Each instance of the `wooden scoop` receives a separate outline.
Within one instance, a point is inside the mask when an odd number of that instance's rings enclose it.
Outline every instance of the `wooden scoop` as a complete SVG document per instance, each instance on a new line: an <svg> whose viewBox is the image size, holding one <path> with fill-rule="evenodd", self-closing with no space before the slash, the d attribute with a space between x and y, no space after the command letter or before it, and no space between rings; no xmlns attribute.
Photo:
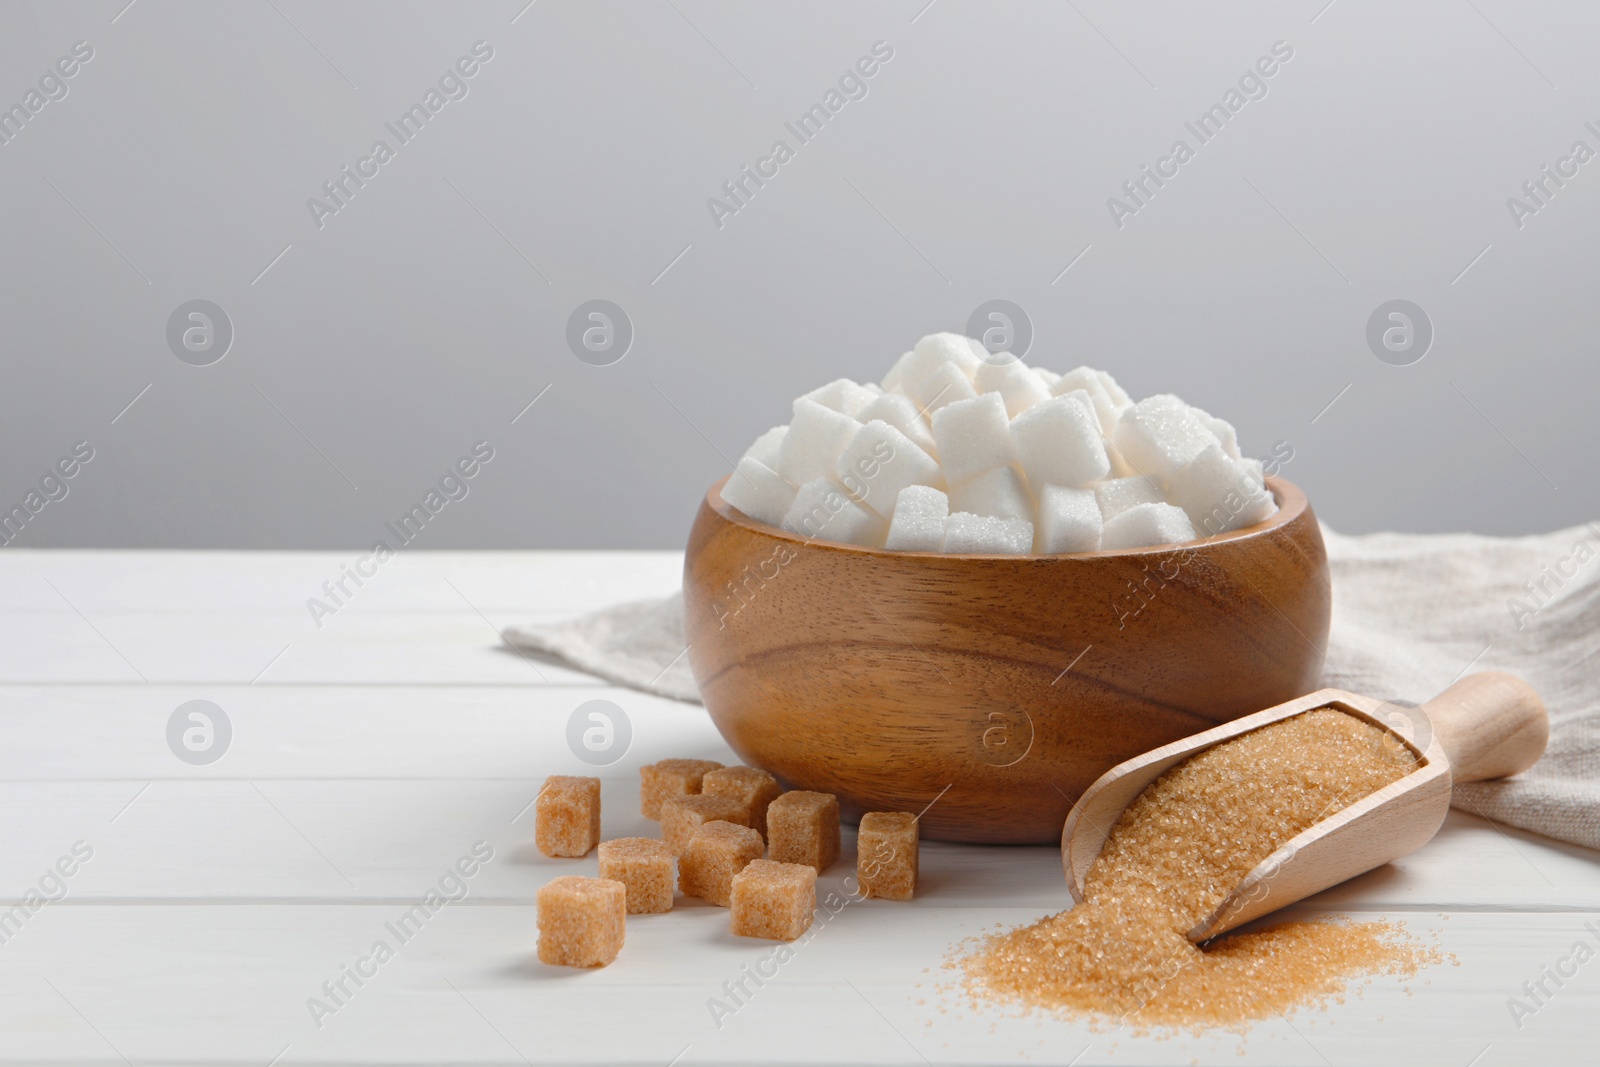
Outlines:
<svg viewBox="0 0 1600 1067"><path fill-rule="evenodd" d="M1447 813L1453 782L1472 782L1511 775L1528 768L1543 754L1549 735L1548 717L1539 695L1521 679L1499 672L1478 672L1464 678L1419 708L1393 704L1337 689L1324 689L1175 742L1124 762L1102 775L1080 798L1067 817L1062 836L1063 864L1074 901L1083 902L1086 875L1123 811L1160 774L1201 751L1264 726L1319 708L1334 707L1387 731L1420 761L1412 773L1307 828L1258 864L1187 937L1198 943L1414 851L1433 837Z"/></svg>

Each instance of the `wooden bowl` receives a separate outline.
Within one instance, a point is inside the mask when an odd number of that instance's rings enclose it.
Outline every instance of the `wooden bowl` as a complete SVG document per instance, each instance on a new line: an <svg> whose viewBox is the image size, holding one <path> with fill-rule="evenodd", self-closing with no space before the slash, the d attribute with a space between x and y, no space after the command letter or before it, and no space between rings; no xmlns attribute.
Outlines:
<svg viewBox="0 0 1600 1067"><path fill-rule="evenodd" d="M1302 491L1283 479L1267 479L1280 511L1254 527L1177 546L1056 556L964 555L886 551L806 539L751 520L721 500L721 481L708 492L693 526L686 554L684 584L688 656L706 707L729 745L748 763L774 772L789 787L835 793L848 815L873 810L922 812L924 838L991 843L1058 843L1069 807L1103 772L1132 756L1309 692L1319 684L1330 617L1330 579L1319 526Z"/></svg>

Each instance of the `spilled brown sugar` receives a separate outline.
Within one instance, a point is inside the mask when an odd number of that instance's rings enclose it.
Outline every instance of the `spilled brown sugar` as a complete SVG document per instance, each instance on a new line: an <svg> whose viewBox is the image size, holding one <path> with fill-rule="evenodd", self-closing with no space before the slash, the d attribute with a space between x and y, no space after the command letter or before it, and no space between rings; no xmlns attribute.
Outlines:
<svg viewBox="0 0 1600 1067"><path fill-rule="evenodd" d="M1336 709L1324 708L1281 721L1206 750L1162 774L1124 811L1087 876L1083 904L1029 926L985 938L957 963L972 996L1116 1020L1138 1028L1236 1027L1342 992L1350 978L1378 974L1411 974L1437 957L1390 924L1296 921L1218 939L1200 948L1185 935L1219 906L1229 890L1274 850L1313 824L1411 772L1415 757L1380 729Z"/></svg>

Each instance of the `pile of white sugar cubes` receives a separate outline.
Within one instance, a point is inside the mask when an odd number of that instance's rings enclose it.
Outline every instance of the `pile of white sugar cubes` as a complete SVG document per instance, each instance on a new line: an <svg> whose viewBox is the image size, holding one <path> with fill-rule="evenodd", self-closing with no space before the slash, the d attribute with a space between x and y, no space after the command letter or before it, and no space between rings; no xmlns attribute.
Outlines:
<svg viewBox="0 0 1600 1067"><path fill-rule="evenodd" d="M1239 529L1267 518L1277 510L1258 461L1241 457L1233 425L1164 393L1135 403L1108 373L1084 367L1062 374L1027 365L1009 353L989 353L980 343L952 333L927 335L897 361L879 386L839 379L794 400L792 421L760 435L722 488L723 500L753 519L803 537L899 551L993 554L1061 554L1176 544Z"/></svg>

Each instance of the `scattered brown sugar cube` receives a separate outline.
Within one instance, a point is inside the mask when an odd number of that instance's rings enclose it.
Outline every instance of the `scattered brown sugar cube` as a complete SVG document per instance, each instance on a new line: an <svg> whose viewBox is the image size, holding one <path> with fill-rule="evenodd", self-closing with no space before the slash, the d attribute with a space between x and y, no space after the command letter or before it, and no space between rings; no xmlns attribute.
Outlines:
<svg viewBox="0 0 1600 1067"><path fill-rule="evenodd" d="M577 967L603 966L616 958L624 942L625 931L626 889L622 882L576 876L560 876L541 887L537 894L538 958L546 964Z"/></svg>
<svg viewBox="0 0 1600 1067"><path fill-rule="evenodd" d="M839 808L836 797L830 794L805 791L792 791L783 794L771 802L767 811L769 858L779 862L809 864L818 873L822 873L837 860L840 847L840 831Z"/></svg>
<svg viewBox="0 0 1600 1067"><path fill-rule="evenodd" d="M600 838L600 782L599 778L555 775L548 777L536 800L536 843L541 853L552 857L583 857L595 847Z"/></svg>
<svg viewBox="0 0 1600 1067"><path fill-rule="evenodd" d="M626 888L626 910L628 914L664 913L672 909L674 897L674 856L663 842L647 838L629 837L600 842L598 854L599 878L621 882Z"/></svg>
<svg viewBox="0 0 1600 1067"><path fill-rule="evenodd" d="M641 767L641 809L644 817L654 820L661 819L661 806L664 801L677 797L695 795L701 792L703 776L708 772L721 768L721 764L714 761L690 759L668 759Z"/></svg>
<svg viewBox="0 0 1600 1067"><path fill-rule="evenodd" d="M767 833L767 807L782 791L776 779L767 772L753 767L739 766L716 769L706 773L703 778L701 790L704 795L727 797L738 801L745 807L747 815L746 824L765 838Z"/></svg>
<svg viewBox="0 0 1600 1067"><path fill-rule="evenodd" d="M707 822L696 832L679 858L679 889L687 896L693 896L722 907L730 906L732 879L751 861L761 858L764 848L761 837L754 829L722 821Z"/></svg>
<svg viewBox="0 0 1600 1067"><path fill-rule="evenodd" d="M707 823L721 821L744 825L745 819L744 808L736 801L728 798L696 795L668 799L662 804L660 817L663 840L675 855L681 856L697 832Z"/></svg>
<svg viewBox="0 0 1600 1067"><path fill-rule="evenodd" d="M863 895L894 900L909 900L914 896L918 877L919 853L919 826L917 816L900 812L873 812L863 815L859 825L857 874Z"/></svg>
<svg viewBox="0 0 1600 1067"><path fill-rule="evenodd" d="M790 941L795 940L810 926L816 906L816 871L810 865L786 863L756 858L733 878L731 896L731 930L736 935Z"/></svg>

